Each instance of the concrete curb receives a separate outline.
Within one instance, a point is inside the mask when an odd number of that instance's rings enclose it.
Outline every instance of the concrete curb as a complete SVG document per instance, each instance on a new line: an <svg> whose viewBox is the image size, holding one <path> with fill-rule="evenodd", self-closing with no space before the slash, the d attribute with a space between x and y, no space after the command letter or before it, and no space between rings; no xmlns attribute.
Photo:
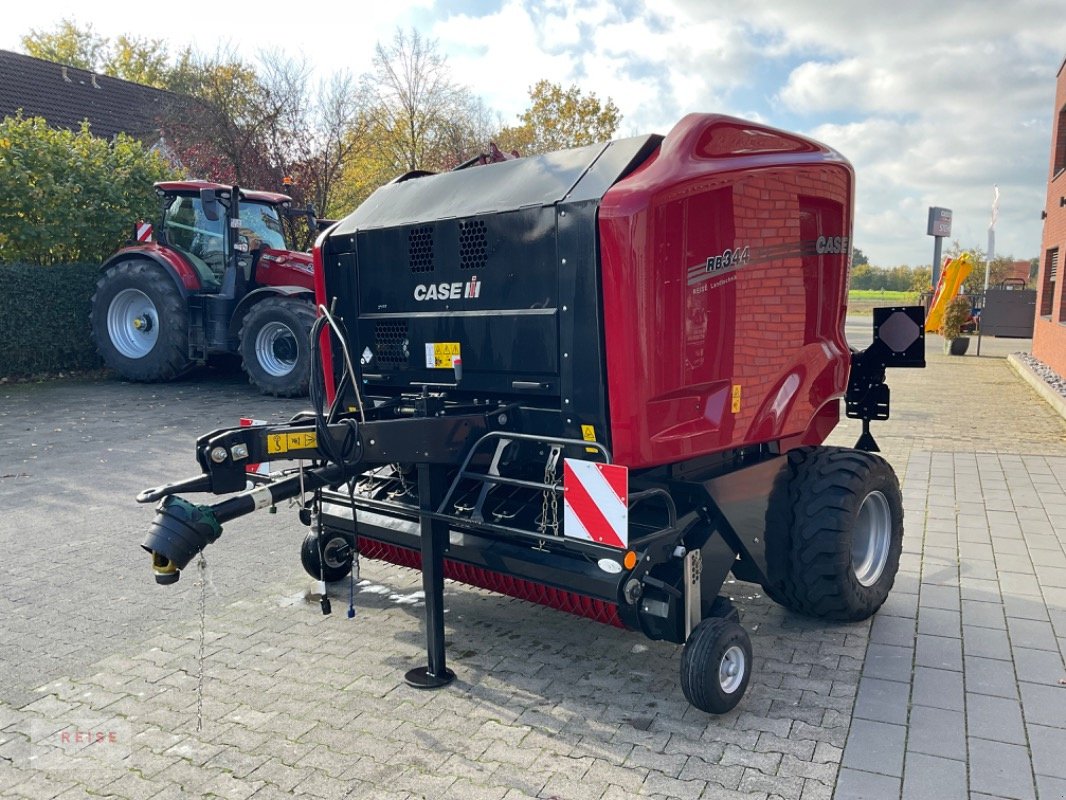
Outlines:
<svg viewBox="0 0 1066 800"><path fill-rule="evenodd" d="M1050 388L1043 379L1026 363L1015 354L1010 354L1006 357L1008 362L1021 378L1031 385L1034 390L1061 416L1066 420L1066 399Z"/></svg>

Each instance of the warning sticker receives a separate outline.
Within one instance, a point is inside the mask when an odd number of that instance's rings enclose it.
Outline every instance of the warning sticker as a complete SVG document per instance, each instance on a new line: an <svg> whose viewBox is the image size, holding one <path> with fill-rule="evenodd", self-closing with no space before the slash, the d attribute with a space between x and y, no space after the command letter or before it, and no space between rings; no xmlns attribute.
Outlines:
<svg viewBox="0 0 1066 800"><path fill-rule="evenodd" d="M582 437L584 441L593 442L597 442L596 438L594 426L590 425L585 425L581 425ZM594 454L598 452L597 448L591 447L586 447L585 450L589 453Z"/></svg>
<svg viewBox="0 0 1066 800"><path fill-rule="evenodd" d="M457 357L461 356L460 349L460 343L456 342L430 343L425 343L426 367L431 369L452 368L453 364L453 357Z"/></svg>
<svg viewBox="0 0 1066 800"><path fill-rule="evenodd" d="M732 387L732 400L731 411L735 414L740 412L741 408L741 385L737 384Z"/></svg>
<svg viewBox="0 0 1066 800"><path fill-rule="evenodd" d="M314 449L317 445L317 437L313 431L295 433L282 433L269 435L267 439L267 453L272 454L286 453L292 450Z"/></svg>

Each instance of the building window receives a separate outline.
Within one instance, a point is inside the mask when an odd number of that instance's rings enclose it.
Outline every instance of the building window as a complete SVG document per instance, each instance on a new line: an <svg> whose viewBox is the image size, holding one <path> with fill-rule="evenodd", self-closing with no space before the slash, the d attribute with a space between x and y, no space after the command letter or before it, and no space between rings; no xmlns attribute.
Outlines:
<svg viewBox="0 0 1066 800"><path fill-rule="evenodd" d="M1066 323L1066 280L1058 280L1060 299L1060 307L1058 319L1059 323ZM1058 268L1058 250L1056 247L1055 252L1056 255L1055 262L1056 271ZM1054 287L1057 276L1052 277L1052 287Z"/></svg>
<svg viewBox="0 0 1066 800"><path fill-rule="evenodd" d="M1041 316L1050 317L1052 313L1053 303L1059 264L1059 248L1055 247L1046 251L1041 299Z"/></svg>
<svg viewBox="0 0 1066 800"><path fill-rule="evenodd" d="M1054 155L1054 163L1053 176L1056 176L1066 168L1066 107L1065 105L1058 115L1058 121L1056 129L1056 143Z"/></svg>

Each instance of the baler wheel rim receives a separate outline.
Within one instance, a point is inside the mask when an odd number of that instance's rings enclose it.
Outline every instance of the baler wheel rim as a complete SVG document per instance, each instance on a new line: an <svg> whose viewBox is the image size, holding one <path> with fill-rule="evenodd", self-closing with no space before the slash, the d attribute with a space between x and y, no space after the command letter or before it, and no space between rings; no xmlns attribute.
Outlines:
<svg viewBox="0 0 1066 800"><path fill-rule="evenodd" d="M731 694L739 688L744 678L747 662L743 649L735 645L728 648L723 655L719 665L719 683L724 693Z"/></svg>
<svg viewBox="0 0 1066 800"><path fill-rule="evenodd" d="M881 577L889 558L892 540L892 516L888 501L881 491L871 491L863 501L859 510L857 522L852 541L852 565L856 579L862 585L868 587L874 585Z"/></svg>

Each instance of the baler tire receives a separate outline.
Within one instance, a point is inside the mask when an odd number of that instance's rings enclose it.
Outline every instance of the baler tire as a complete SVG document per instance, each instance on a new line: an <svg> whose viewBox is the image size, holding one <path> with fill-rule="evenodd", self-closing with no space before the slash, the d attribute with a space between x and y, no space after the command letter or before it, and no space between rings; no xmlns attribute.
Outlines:
<svg viewBox="0 0 1066 800"><path fill-rule="evenodd" d="M323 580L328 583L344 579L351 572L354 560L354 541L351 536L335 533L328 534L322 544L322 560L319 555L319 541L316 533L309 532L302 543L300 553L302 566L310 577L316 580ZM323 560L325 562L324 569L319 568Z"/></svg>
<svg viewBox="0 0 1066 800"><path fill-rule="evenodd" d="M142 259L134 259L121 262L107 269L98 280L91 300L90 321L90 337L105 365L129 380L141 382L166 381L179 376L193 364L188 356L188 309L185 300L169 275L158 264ZM142 324L134 326L134 319Z"/></svg>
<svg viewBox="0 0 1066 800"><path fill-rule="evenodd" d="M768 595L792 611L820 618L845 621L861 621L873 615L886 600L895 578L902 549L903 523L902 498L897 477L891 467L881 456L849 448L815 447L798 449L789 453L789 477L779 496L772 501L766 551L770 585L764 586Z"/></svg>
<svg viewBox="0 0 1066 800"><path fill-rule="evenodd" d="M687 700L694 706L708 713L723 714L733 709L740 701L745 693L752 671L752 650L749 636L743 627L729 620L713 617L702 621L693 629L682 651L680 670L681 688Z"/></svg>
<svg viewBox="0 0 1066 800"><path fill-rule="evenodd" d="M316 318L313 305L303 300L284 297L269 297L253 305L243 319L239 336L242 363L251 383L264 394L285 397L303 396L308 393L311 370L311 354L310 331Z"/></svg>

